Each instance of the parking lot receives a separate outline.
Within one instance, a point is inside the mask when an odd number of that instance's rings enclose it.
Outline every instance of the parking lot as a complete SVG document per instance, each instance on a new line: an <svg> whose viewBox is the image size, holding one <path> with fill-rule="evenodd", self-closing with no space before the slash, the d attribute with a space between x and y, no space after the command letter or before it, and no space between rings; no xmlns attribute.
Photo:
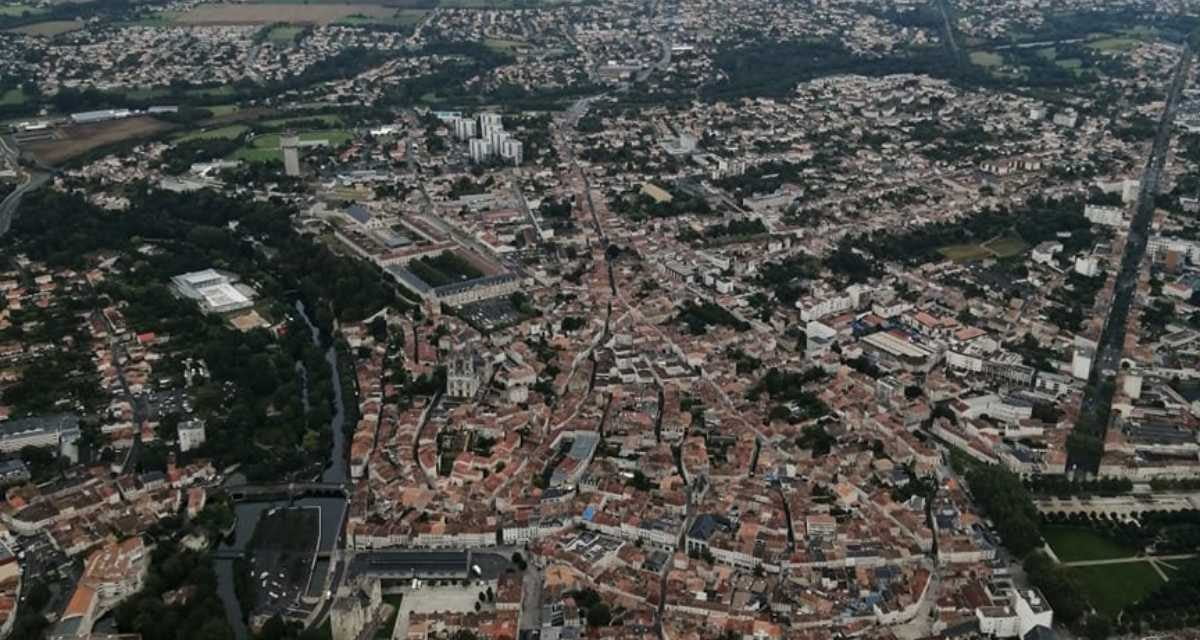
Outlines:
<svg viewBox="0 0 1200 640"><path fill-rule="evenodd" d="M455 612L460 613L473 612L479 600L479 594L488 587L472 584L465 587L458 586L448 587L426 587L402 590L403 599L400 605L391 637L395 640L407 639L409 613Z"/></svg>

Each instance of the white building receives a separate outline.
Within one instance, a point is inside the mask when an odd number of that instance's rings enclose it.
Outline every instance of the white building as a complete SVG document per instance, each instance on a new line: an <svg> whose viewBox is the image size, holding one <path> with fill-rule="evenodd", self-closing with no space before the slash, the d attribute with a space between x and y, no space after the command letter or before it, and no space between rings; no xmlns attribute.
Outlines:
<svg viewBox="0 0 1200 640"><path fill-rule="evenodd" d="M177 428L177 434L180 451L185 452L199 447L205 443L206 439L205 423L200 420L190 420L192 421L181 422Z"/></svg>
<svg viewBox="0 0 1200 640"><path fill-rule="evenodd" d="M185 297L197 301L203 311L207 313L226 313L251 307L253 291L246 287L234 287L235 279L211 269L205 270L183 274L173 277L172 282L175 290Z"/></svg>
<svg viewBox="0 0 1200 640"><path fill-rule="evenodd" d="M472 161L476 163L481 163L486 161L491 158L493 151L490 141L483 139L476 139L474 138L469 141L469 154Z"/></svg>
<svg viewBox="0 0 1200 640"><path fill-rule="evenodd" d="M1124 217L1122 209L1118 207L1089 204L1085 206L1084 215L1091 223L1107 226L1118 227L1124 225Z"/></svg>
<svg viewBox="0 0 1200 640"><path fill-rule="evenodd" d="M501 157L512 162L513 165L520 165L523 161L523 144L519 141L510 137L506 137L502 142L499 149L499 153Z"/></svg>

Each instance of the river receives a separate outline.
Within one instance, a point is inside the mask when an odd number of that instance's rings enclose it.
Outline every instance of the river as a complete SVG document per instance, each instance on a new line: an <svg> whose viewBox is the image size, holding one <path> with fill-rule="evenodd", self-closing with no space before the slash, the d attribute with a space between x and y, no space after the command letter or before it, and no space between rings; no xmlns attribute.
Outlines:
<svg viewBox="0 0 1200 640"><path fill-rule="evenodd" d="M327 483L344 483L348 480L345 456L344 409L337 351L331 344L324 357L331 369L331 383L333 388L334 414L331 420L332 444L329 463L322 474L321 481ZM320 552L331 552L340 547L340 535L346 509L346 498L310 497L291 502L296 506L320 508ZM232 541L220 543L218 553L239 553L245 550L262 515L273 508L290 504L285 500L264 502L242 502L235 505L236 521ZM224 606L227 619L237 639L243 640L249 636L234 587L234 560L228 557L214 559L214 568L218 581L218 593ZM307 315L302 303L296 302L296 311L309 327L314 345L320 345L320 332ZM321 570L329 566L325 562L317 562L318 570L311 579L324 581L326 577ZM244 479L232 477L225 482L230 486L244 483ZM310 379L305 373L305 384ZM304 392L307 401L307 385Z"/></svg>

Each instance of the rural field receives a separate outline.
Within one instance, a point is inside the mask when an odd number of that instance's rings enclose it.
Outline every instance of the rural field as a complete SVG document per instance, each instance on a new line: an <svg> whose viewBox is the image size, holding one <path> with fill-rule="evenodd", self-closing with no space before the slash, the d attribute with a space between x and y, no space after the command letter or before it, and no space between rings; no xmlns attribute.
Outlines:
<svg viewBox="0 0 1200 640"><path fill-rule="evenodd" d="M67 127L63 131L64 136L60 139L32 142L25 148L43 163L50 165L55 165L108 145L130 140L154 135L173 129L175 125L148 117L138 117L115 121Z"/></svg>
<svg viewBox="0 0 1200 640"><path fill-rule="evenodd" d="M15 28L10 30L11 32L29 35L36 35L49 37L81 29L83 25L83 22L70 21L50 21L40 22Z"/></svg>
<svg viewBox="0 0 1200 640"><path fill-rule="evenodd" d="M14 3L10 4L0 4L0 16L11 16L16 17L27 16L34 16L39 14L46 13L45 9L38 7L21 3Z"/></svg>
<svg viewBox="0 0 1200 640"><path fill-rule="evenodd" d="M389 18L394 13L393 9L371 4L203 4L175 16L174 21L178 24L203 25L236 24L271 24L280 22L297 23L330 24L353 16L383 19Z"/></svg>

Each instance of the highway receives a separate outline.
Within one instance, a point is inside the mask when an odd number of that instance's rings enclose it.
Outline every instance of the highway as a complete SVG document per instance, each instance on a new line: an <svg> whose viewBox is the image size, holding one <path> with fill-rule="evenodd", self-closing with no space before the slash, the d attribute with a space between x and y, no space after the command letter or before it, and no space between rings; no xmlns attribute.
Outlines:
<svg viewBox="0 0 1200 640"><path fill-rule="evenodd" d="M47 181L48 175L40 173L27 173L24 182L0 202L0 238L7 234L9 230L16 211L23 195L38 188ZM0 136L0 155L2 155L15 165L19 155L16 149L11 146L4 136Z"/></svg>
<svg viewBox="0 0 1200 640"><path fill-rule="evenodd" d="M1155 207L1154 202L1170 142L1174 116L1192 58L1192 52L1186 45L1176 68L1141 182L1134 216L1130 226L1114 290L1113 301L1099 339L1088 382L1080 408L1080 419L1075 428L1089 429L1102 440L1107 429L1112 404L1113 384L1114 374L1119 368L1124 346L1128 318L1136 288L1139 267L1145 255L1149 230ZM1067 471L1077 470L1097 474L1100 462L1099 458L1076 449L1068 450Z"/></svg>

